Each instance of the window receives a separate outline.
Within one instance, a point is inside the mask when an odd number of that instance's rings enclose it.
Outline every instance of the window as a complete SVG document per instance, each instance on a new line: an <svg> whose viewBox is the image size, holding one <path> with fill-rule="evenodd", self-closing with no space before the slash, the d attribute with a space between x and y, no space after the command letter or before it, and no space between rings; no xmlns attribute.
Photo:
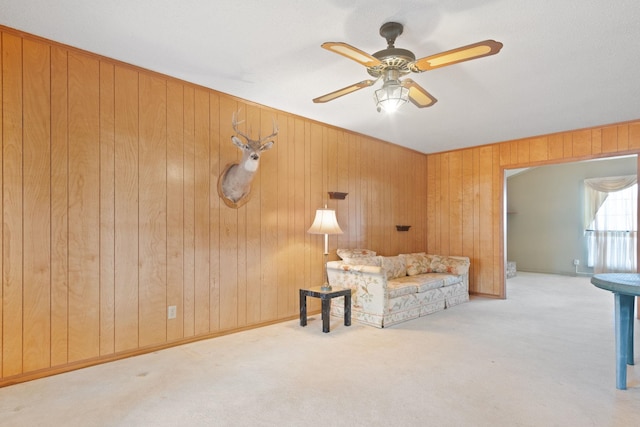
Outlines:
<svg viewBox="0 0 640 427"><path fill-rule="evenodd" d="M638 189L636 176L625 176L621 177L585 179L585 218L588 255L588 266L593 267L595 273L608 272L635 272L637 255L637 199Z"/></svg>
<svg viewBox="0 0 640 427"><path fill-rule="evenodd" d="M637 231L637 183L632 186L622 190L609 193L604 202L597 211L595 217L589 225L589 230L622 231Z"/></svg>

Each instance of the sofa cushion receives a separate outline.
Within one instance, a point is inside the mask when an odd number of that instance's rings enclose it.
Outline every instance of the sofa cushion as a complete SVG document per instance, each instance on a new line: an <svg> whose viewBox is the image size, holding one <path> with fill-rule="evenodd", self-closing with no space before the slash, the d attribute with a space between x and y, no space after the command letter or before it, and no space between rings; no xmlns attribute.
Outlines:
<svg viewBox="0 0 640 427"><path fill-rule="evenodd" d="M419 279L417 284L418 288L418 292L423 292L431 289L450 286L454 284L461 283L463 280L462 276L456 275L447 274L439 273L426 273L418 276L414 276L414 279Z"/></svg>
<svg viewBox="0 0 640 427"><path fill-rule="evenodd" d="M356 265L349 265L340 260L335 262L329 262L327 265L327 270L329 271L333 269L337 270L346 271L351 271L360 273L364 273L376 275L380 275L382 271L382 268L378 266Z"/></svg>
<svg viewBox="0 0 640 427"><path fill-rule="evenodd" d="M423 277L423 275L410 276L406 276L392 279L387 282L389 287L394 286L398 287L403 286L412 286L415 288L415 292L423 292L427 290L441 287L444 285L444 281L439 276L443 276L439 274L435 274L431 277Z"/></svg>
<svg viewBox="0 0 640 427"><path fill-rule="evenodd" d="M427 259L430 260L429 272L440 273L447 273L457 275L461 275L468 272L470 263L468 259L462 259L453 257L434 255L426 255Z"/></svg>
<svg viewBox="0 0 640 427"><path fill-rule="evenodd" d="M462 276L439 273L427 273L419 275L407 276L393 279L388 281L388 285L393 284L397 286L404 285L412 285L416 287L416 291L419 293L434 289L440 288L461 282L463 281Z"/></svg>
<svg viewBox="0 0 640 427"><path fill-rule="evenodd" d="M409 254L403 254L399 255L405 259L406 268L408 276L413 276L419 274L428 273L430 266L430 261L425 253L413 253Z"/></svg>
<svg viewBox="0 0 640 427"><path fill-rule="evenodd" d="M407 275L404 258L401 256L385 256L381 258L381 265L386 274L388 280L393 279L398 277L402 277Z"/></svg>
<svg viewBox="0 0 640 427"><path fill-rule="evenodd" d="M338 256L342 259L349 258L362 257L377 256L376 252L368 249L352 249L340 248L336 251Z"/></svg>
<svg viewBox="0 0 640 427"><path fill-rule="evenodd" d="M351 265L360 265L377 266L381 266L381 257L377 256L360 256L356 257L346 257L342 260L344 264Z"/></svg>
<svg viewBox="0 0 640 427"><path fill-rule="evenodd" d="M390 299L411 294L416 294L417 290L415 283L411 282L404 282L397 280L393 280L395 281L388 282L387 285L388 298Z"/></svg>

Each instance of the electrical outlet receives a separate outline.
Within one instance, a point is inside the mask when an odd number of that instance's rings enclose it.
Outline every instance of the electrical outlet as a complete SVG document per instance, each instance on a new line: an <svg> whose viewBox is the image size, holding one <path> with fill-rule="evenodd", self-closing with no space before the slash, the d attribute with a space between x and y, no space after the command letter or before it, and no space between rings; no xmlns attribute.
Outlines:
<svg viewBox="0 0 640 427"><path fill-rule="evenodd" d="M574 259L573 261L573 265L576 266L578 266L580 264L580 260L578 259Z"/></svg>
<svg viewBox="0 0 640 427"><path fill-rule="evenodd" d="M176 317L177 307L174 305L170 306L168 306L168 312L167 310L168 319L175 319Z"/></svg>

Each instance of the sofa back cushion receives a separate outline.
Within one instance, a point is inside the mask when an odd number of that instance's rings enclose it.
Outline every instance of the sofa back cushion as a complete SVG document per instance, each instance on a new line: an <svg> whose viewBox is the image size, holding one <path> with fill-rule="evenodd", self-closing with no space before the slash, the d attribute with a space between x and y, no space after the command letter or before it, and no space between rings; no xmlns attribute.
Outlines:
<svg viewBox="0 0 640 427"><path fill-rule="evenodd" d="M360 256L358 257L346 257L342 259L342 262L347 265L354 265L375 266L381 266L381 258L383 257L377 256Z"/></svg>
<svg viewBox="0 0 640 427"><path fill-rule="evenodd" d="M381 265L386 274L388 280L396 278L406 276L407 274L404 257L400 256L382 256L381 259Z"/></svg>
<svg viewBox="0 0 640 427"><path fill-rule="evenodd" d="M434 255L427 255L431 260L431 272L442 273L446 273L460 275L467 273L469 269L470 263L468 259L463 259L454 257Z"/></svg>
<svg viewBox="0 0 640 427"><path fill-rule="evenodd" d="M341 248L337 250L337 255L342 259L348 258L365 257L371 257L376 256L376 252L368 249L347 249Z"/></svg>
<svg viewBox="0 0 640 427"><path fill-rule="evenodd" d="M428 273L431 266L431 261L427 257L426 253L413 253L411 254L401 254L405 261L407 273L407 275L412 276Z"/></svg>
<svg viewBox="0 0 640 427"><path fill-rule="evenodd" d="M468 258L460 257L454 257L435 255L431 255L424 253L412 253L400 255L405 258L407 273L410 276L428 273L445 273L459 275L467 273L470 265Z"/></svg>

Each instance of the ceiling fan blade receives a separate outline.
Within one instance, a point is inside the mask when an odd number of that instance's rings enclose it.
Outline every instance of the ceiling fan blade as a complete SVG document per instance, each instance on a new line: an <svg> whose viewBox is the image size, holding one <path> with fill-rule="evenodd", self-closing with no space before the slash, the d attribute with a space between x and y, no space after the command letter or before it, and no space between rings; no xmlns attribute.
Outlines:
<svg viewBox="0 0 640 427"><path fill-rule="evenodd" d="M422 108L431 106L437 102L437 99L430 94L423 88L421 86L411 79L408 78L402 81L402 86L409 89L409 99L413 104L419 108Z"/></svg>
<svg viewBox="0 0 640 427"><path fill-rule="evenodd" d="M321 47L341 55L357 62L367 67L377 66L381 64L380 60L365 52L345 43L339 42L326 42L321 45Z"/></svg>
<svg viewBox="0 0 640 427"><path fill-rule="evenodd" d="M374 84L378 80L365 80L352 85L351 85L330 93L324 95L314 99L313 100L314 103L322 103L330 101L342 96L363 88L368 87Z"/></svg>
<svg viewBox="0 0 640 427"><path fill-rule="evenodd" d="M465 61L479 58L496 54L501 50L503 44L492 39L483 41L444 52L416 60L412 65L418 71L427 71Z"/></svg>

